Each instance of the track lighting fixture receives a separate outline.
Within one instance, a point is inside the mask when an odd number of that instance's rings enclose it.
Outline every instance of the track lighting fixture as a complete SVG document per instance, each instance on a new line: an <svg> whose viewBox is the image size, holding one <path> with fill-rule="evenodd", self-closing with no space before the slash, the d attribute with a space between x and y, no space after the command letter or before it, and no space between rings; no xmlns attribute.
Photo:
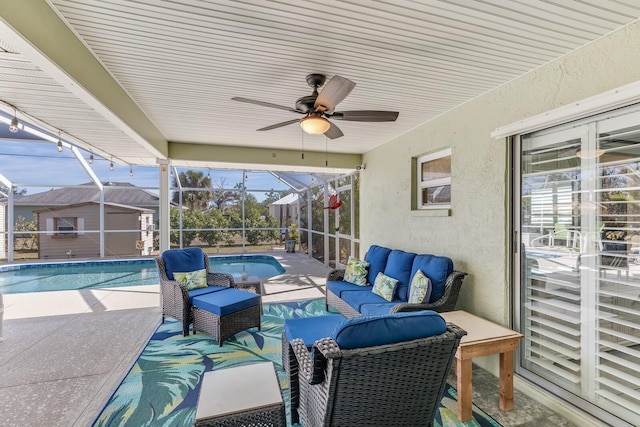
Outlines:
<svg viewBox="0 0 640 427"><path fill-rule="evenodd" d="M13 133L17 133L19 129L18 126L19 126L19 122L17 118L15 111L14 113L14 117L11 121L9 128L10 132Z"/></svg>
<svg viewBox="0 0 640 427"><path fill-rule="evenodd" d="M91 153L88 159L88 163L91 164L93 164L94 160L94 156L93 153Z"/></svg>
<svg viewBox="0 0 640 427"><path fill-rule="evenodd" d="M114 171L114 164L112 158L111 159L110 165L109 167L110 171Z"/></svg>
<svg viewBox="0 0 640 427"><path fill-rule="evenodd" d="M63 147L61 139L61 134L59 130L58 135L57 150L58 152L62 152L63 151Z"/></svg>

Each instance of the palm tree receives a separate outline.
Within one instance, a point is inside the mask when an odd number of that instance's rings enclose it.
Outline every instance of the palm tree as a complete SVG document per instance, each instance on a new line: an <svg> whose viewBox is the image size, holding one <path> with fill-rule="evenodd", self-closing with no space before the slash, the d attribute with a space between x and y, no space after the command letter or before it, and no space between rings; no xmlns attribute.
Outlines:
<svg viewBox="0 0 640 427"><path fill-rule="evenodd" d="M177 174L181 186L184 190L182 200L191 210L206 210L210 202L213 198L213 193L211 190L211 177L205 176L203 172L191 170ZM179 203L179 195L176 191L173 196L173 202ZM175 176L173 184L175 188L179 186Z"/></svg>

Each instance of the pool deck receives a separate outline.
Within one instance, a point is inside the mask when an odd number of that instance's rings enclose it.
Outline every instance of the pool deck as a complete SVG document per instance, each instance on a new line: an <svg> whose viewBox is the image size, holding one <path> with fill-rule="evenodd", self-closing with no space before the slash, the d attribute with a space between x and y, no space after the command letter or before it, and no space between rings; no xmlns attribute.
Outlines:
<svg viewBox="0 0 640 427"><path fill-rule="evenodd" d="M90 425L127 372L161 320L159 285L67 291L9 294L4 295L3 341L0 345L0 423L3 427L14 426L56 426L65 427ZM275 258L286 268L286 273L264 281L264 302L290 301L324 297L325 276L330 269L301 253L267 253Z"/></svg>
<svg viewBox="0 0 640 427"><path fill-rule="evenodd" d="M10 294L4 296L4 317L3 340L0 344L0 423L3 427L22 426L78 427L90 425L127 372L161 320L159 286L144 286L89 290ZM323 298L326 273L330 270L319 262L300 253L267 253L275 257L287 269L286 273L269 279L264 284L265 291L264 302L274 302ZM557 414L516 390L514 411L501 413L497 407L497 377L474 366L474 402L505 426L526 425L562 427L572 425Z"/></svg>

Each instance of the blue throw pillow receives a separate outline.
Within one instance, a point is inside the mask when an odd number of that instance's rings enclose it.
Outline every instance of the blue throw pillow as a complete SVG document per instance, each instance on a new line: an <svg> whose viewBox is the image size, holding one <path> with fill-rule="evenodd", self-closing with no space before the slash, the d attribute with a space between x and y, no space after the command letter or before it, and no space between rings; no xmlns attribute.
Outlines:
<svg viewBox="0 0 640 427"><path fill-rule="evenodd" d="M348 319L336 326L331 335L342 350L376 346L401 342L442 334L446 331L446 323L441 315L431 310L414 312L406 312L370 317L359 317Z"/></svg>
<svg viewBox="0 0 640 427"><path fill-rule="evenodd" d="M366 253L365 260L369 263L369 267L367 279L368 283L373 284L378 274L379 273L384 272L386 265L388 257L392 249L375 245L371 245Z"/></svg>
<svg viewBox="0 0 640 427"><path fill-rule="evenodd" d="M175 280L174 272L190 272L205 269L204 254L201 248L194 247L193 248L166 250L162 255L165 265L165 269L167 276L170 280Z"/></svg>

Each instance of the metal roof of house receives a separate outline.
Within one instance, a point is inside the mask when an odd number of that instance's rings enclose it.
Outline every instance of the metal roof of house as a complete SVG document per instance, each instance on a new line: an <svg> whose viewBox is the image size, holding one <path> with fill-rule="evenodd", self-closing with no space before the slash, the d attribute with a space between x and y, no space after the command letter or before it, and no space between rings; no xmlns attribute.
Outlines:
<svg viewBox="0 0 640 427"><path fill-rule="evenodd" d="M14 206L63 206L74 205L87 202L99 202L99 189L92 184L89 183L78 186L61 188L33 194L14 198ZM157 208L159 204L159 196L154 194L149 191L139 188L129 183L122 183L104 182L104 199L105 203L115 204L129 206L134 206L142 208Z"/></svg>
<svg viewBox="0 0 640 427"><path fill-rule="evenodd" d="M288 205L297 202L299 197L297 193L292 193L270 204L271 205Z"/></svg>

